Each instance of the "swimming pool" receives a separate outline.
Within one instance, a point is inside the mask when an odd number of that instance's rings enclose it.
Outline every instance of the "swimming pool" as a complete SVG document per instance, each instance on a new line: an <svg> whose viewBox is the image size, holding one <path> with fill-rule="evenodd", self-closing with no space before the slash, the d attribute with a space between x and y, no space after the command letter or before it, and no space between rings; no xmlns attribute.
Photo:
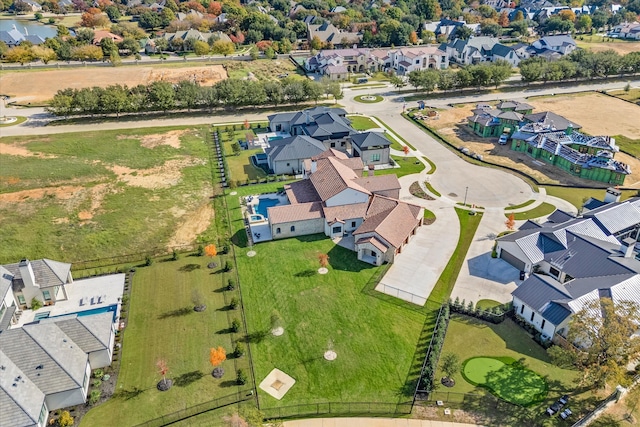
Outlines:
<svg viewBox="0 0 640 427"><path fill-rule="evenodd" d="M262 215L265 219L268 218L267 208L279 205L281 203L279 199L269 198L264 198L260 197L258 200L258 204L254 206L255 213Z"/></svg>
<svg viewBox="0 0 640 427"><path fill-rule="evenodd" d="M285 138L282 136L272 136L267 138L269 142L283 139Z"/></svg>
<svg viewBox="0 0 640 427"><path fill-rule="evenodd" d="M52 316L55 317L66 316L75 314L79 317L87 316L109 312L113 312L112 313L114 323L116 319L117 307L117 303L112 305L106 306L92 309L78 312L65 314L57 316Z"/></svg>

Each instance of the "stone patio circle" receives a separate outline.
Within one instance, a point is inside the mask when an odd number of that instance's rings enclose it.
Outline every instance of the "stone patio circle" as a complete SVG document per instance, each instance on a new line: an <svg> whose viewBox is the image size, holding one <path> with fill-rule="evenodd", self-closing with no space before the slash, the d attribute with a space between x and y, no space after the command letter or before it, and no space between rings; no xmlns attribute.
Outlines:
<svg viewBox="0 0 640 427"><path fill-rule="evenodd" d="M318 269L318 273L323 275L328 273L328 269L324 267L322 267Z"/></svg>
<svg viewBox="0 0 640 427"><path fill-rule="evenodd" d="M249 257L253 257L257 254L256 251L251 250L247 252L247 256Z"/></svg>
<svg viewBox="0 0 640 427"><path fill-rule="evenodd" d="M237 191L233 191L229 194L233 196L238 194Z"/></svg>
<svg viewBox="0 0 640 427"><path fill-rule="evenodd" d="M295 383L296 381L291 377L278 369L273 369L261 383L260 382L259 388L278 400L281 400L284 396Z"/></svg>
<svg viewBox="0 0 640 427"><path fill-rule="evenodd" d="M277 327L273 329L272 328L271 332L273 336L282 336L284 332L284 328L282 327Z"/></svg>

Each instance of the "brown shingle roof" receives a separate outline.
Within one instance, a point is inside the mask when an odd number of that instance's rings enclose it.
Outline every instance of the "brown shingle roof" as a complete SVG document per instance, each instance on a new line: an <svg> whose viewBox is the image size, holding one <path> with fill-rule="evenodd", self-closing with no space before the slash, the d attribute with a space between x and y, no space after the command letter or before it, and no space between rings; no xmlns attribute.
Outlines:
<svg viewBox="0 0 640 427"><path fill-rule="evenodd" d="M322 218L322 207L321 202L311 202L309 203L302 203L287 205L270 207L267 209L269 220L271 224L277 224L291 222L308 220Z"/></svg>
<svg viewBox="0 0 640 427"><path fill-rule="evenodd" d="M327 158L318 160L317 170L311 175L310 179L321 198L324 201L349 188L362 192L366 194L372 194L367 190L353 181L358 177L354 171L334 157Z"/></svg>
<svg viewBox="0 0 640 427"><path fill-rule="evenodd" d="M354 235L374 232L393 246L397 248L401 246L403 242L411 233L420 220L421 207L396 200L380 196L374 196L367 213L367 217L361 226L353 233Z"/></svg>
<svg viewBox="0 0 640 427"><path fill-rule="evenodd" d="M322 153L313 157L312 156L312 160L316 160L323 159L331 157L335 157L339 159L347 159L349 158L346 153L344 153L333 148L330 148Z"/></svg>
<svg viewBox="0 0 640 427"><path fill-rule="evenodd" d="M369 236L371 237L358 239L355 243L356 245L365 243L369 243L373 245L375 247L383 252L386 252L389 248L386 244L374 236Z"/></svg>
<svg viewBox="0 0 640 427"><path fill-rule="evenodd" d="M401 186L395 174L388 175L383 175L359 178L354 181L373 193L384 191L400 189Z"/></svg>
<svg viewBox="0 0 640 427"><path fill-rule="evenodd" d="M284 186L285 191L289 200L292 204L301 203L306 203L316 201L320 201L320 197L314 187L310 180L301 180Z"/></svg>
<svg viewBox="0 0 640 427"><path fill-rule="evenodd" d="M358 218L364 218L366 214L368 203L360 203L358 204L353 204L330 207L323 206L324 216L329 221L334 219L338 219L342 220Z"/></svg>

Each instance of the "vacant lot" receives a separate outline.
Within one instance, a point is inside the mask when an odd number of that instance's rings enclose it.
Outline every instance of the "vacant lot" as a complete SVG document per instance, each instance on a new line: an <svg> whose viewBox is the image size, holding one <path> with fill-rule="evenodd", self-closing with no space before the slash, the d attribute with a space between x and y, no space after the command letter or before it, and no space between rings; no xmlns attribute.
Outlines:
<svg viewBox="0 0 640 427"><path fill-rule="evenodd" d="M290 60L268 60L247 61L228 61L224 66L230 78L241 78L249 80L259 80L264 81L277 79L278 76L283 77L287 75L292 77L297 76L303 78L298 73L298 69Z"/></svg>
<svg viewBox="0 0 640 427"><path fill-rule="evenodd" d="M0 86L2 93L11 97L11 101L18 101L22 103L47 101L52 98L58 90L69 88L77 89L96 86L104 87L117 84L126 85L130 87L142 84L148 84L155 81L165 81L176 83L182 80L194 80L202 85L210 86L227 77L227 73L222 65L208 65L204 66L171 67L167 66L135 66L113 67L94 67L67 69L54 69L42 71L31 71L3 72L0 76Z"/></svg>
<svg viewBox="0 0 640 427"><path fill-rule="evenodd" d="M1 138L0 143L0 231L5 244L0 246L0 263L13 262L21 257L39 258L44 257L70 262L136 253L165 246L178 246L190 244L209 227L214 214L209 199L211 192L208 150L203 141L203 130L192 128L152 128L148 129L64 134L42 137Z"/></svg>
<svg viewBox="0 0 640 427"><path fill-rule="evenodd" d="M640 107L606 95L591 92L580 94L569 94L560 96L540 97L527 98L527 102L535 107L534 112L552 111L580 124L584 132L593 135L623 135L629 138L636 139L640 138Z"/></svg>
<svg viewBox="0 0 640 427"><path fill-rule="evenodd" d="M601 36L597 36L578 36L576 42L579 47L591 50L595 52L600 52L608 50L615 50L619 55L624 55L631 52L635 52L640 50L640 42L636 41L615 40Z"/></svg>

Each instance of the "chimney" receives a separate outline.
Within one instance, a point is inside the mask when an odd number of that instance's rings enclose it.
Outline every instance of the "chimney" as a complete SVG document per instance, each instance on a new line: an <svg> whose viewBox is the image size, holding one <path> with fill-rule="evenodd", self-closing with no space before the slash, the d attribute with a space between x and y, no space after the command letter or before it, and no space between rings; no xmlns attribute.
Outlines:
<svg viewBox="0 0 640 427"><path fill-rule="evenodd" d="M312 159L311 164L310 172L313 173L317 171L317 161Z"/></svg>
<svg viewBox="0 0 640 427"><path fill-rule="evenodd" d="M623 240L621 246L620 251L624 253L624 258L632 258L633 256L636 241L633 239L628 237Z"/></svg>
<svg viewBox="0 0 640 427"><path fill-rule="evenodd" d="M19 270L25 287L38 287L35 282L35 278L31 263L28 259L22 259L19 263Z"/></svg>
<svg viewBox="0 0 640 427"><path fill-rule="evenodd" d="M25 27L24 26L25 35L28 36L28 29Z"/></svg>
<svg viewBox="0 0 640 427"><path fill-rule="evenodd" d="M369 177L374 176L375 170L375 166L371 164L372 165L368 165L368 168L367 173Z"/></svg>
<svg viewBox="0 0 640 427"><path fill-rule="evenodd" d="M305 111L306 123L308 125L310 121L309 112L307 111Z"/></svg>
<svg viewBox="0 0 640 427"><path fill-rule="evenodd" d="M619 202L622 192L616 188L612 187L608 187L605 194L604 201L606 203L610 203Z"/></svg>
<svg viewBox="0 0 640 427"><path fill-rule="evenodd" d="M571 135L573 132L573 125L570 123L567 127L565 131L566 136L567 135Z"/></svg>

